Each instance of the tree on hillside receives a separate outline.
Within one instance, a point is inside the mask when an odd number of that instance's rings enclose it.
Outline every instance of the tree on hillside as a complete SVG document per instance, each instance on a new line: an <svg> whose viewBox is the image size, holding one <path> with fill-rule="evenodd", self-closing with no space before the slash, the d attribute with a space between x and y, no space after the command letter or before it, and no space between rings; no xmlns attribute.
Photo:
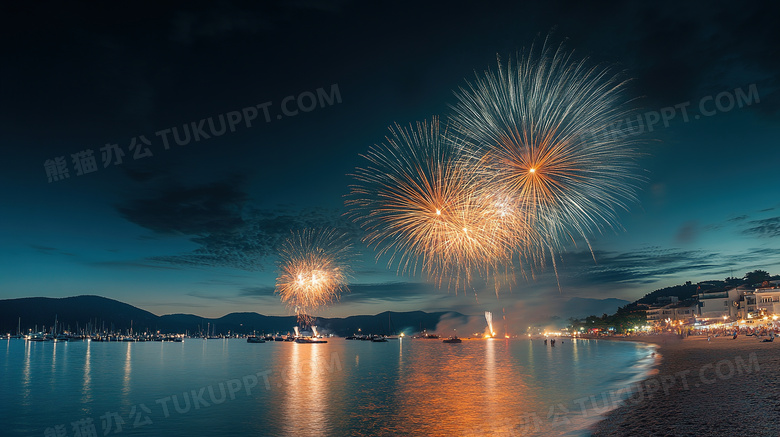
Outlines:
<svg viewBox="0 0 780 437"><path fill-rule="evenodd" d="M633 311L627 306L618 308L616 314L610 315L605 314L601 317L594 315L589 316L583 320L576 319L572 318L570 328L575 331L582 329L587 330L594 328L607 329L612 328L618 333L624 333L632 329L637 326L643 326L646 322L646 315L645 311Z"/></svg>
<svg viewBox="0 0 780 437"><path fill-rule="evenodd" d="M758 269L751 272L745 274L745 280L748 285L758 284L770 280L771 276L769 273L763 270L758 270Z"/></svg>

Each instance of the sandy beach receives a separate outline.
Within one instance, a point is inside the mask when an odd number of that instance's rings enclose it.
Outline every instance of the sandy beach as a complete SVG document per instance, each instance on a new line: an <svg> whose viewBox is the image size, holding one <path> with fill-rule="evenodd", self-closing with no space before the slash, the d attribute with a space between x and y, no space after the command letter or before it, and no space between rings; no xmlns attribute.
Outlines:
<svg viewBox="0 0 780 437"><path fill-rule="evenodd" d="M780 340L770 343L742 335L735 339L728 337L716 337L708 341L706 337L689 337L683 340L673 337L638 337L624 340L643 341L659 345L662 357L655 373L641 384L644 393L629 400L625 405L607 413L605 419L594 426L591 436L780 436Z"/></svg>

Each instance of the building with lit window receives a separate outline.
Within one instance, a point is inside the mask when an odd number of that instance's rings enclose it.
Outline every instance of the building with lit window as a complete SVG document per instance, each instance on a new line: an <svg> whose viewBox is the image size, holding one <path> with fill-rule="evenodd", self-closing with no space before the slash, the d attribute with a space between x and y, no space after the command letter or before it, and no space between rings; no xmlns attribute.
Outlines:
<svg viewBox="0 0 780 437"><path fill-rule="evenodd" d="M698 293L698 318L705 320L723 319L725 317L731 319L736 319L739 315L740 298L748 290L739 286L725 291L703 291Z"/></svg>

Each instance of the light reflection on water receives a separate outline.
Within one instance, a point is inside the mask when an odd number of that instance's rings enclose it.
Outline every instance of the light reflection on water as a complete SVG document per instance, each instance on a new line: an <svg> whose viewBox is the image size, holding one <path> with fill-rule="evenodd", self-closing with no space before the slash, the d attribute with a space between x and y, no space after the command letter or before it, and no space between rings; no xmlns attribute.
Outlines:
<svg viewBox="0 0 780 437"><path fill-rule="evenodd" d="M30 355L32 342L25 342L24 347L24 362L23 367L22 390L23 395L22 400L24 406L31 406L31 398L30 400L31 390L30 386L31 380L31 368L30 370L31 362ZM3 372L9 374L11 372ZM11 343L10 339L8 342Z"/></svg>
<svg viewBox="0 0 780 437"><path fill-rule="evenodd" d="M131 391L132 360L132 351L133 343L127 341L126 346L124 365L124 372L122 380L122 405L129 405L128 397Z"/></svg>
<svg viewBox="0 0 780 437"><path fill-rule="evenodd" d="M290 345L291 351L291 360L289 364L281 373L281 381L277 383L277 388L280 384L283 392L282 400L284 407L284 413L281 421L285 435L304 435L313 436L326 435L330 394L329 393L330 383L329 376L323 368L322 354L325 349L320 345L300 344L295 343Z"/></svg>
<svg viewBox="0 0 780 437"><path fill-rule="evenodd" d="M573 400L609 389L605 380L630 368L641 371L636 362L651 353L645 346L629 343L563 340L553 348L539 340L466 340L461 344L444 344L439 340L413 340L409 338L382 343L330 339L328 344L302 344L283 342L249 344L242 340L187 340L183 343L35 343L7 339L0 390L0 421L9 425L2 435L43 435L46 428L92 418L100 435L101 414L117 412L126 420L122 435L177 436L204 435L299 435L303 436L364 435L514 435L527 414L537 414L543 426L538 435L562 434L570 429L552 428L547 419L548 407L565 403L573 413L579 413ZM142 403L152 411L150 424L136 429L128 412ZM205 386L205 394L199 404L192 396ZM223 400L221 394L232 385L236 389ZM167 397L169 414L166 418L161 407ZM169 398L176 395L178 410ZM256 377L256 386L247 386Z"/></svg>
<svg viewBox="0 0 780 437"><path fill-rule="evenodd" d="M87 341L86 344L86 349L84 359L83 372L83 379L81 393L80 404L85 405L91 403L92 399L91 392L91 341ZM88 409L83 411L87 413Z"/></svg>

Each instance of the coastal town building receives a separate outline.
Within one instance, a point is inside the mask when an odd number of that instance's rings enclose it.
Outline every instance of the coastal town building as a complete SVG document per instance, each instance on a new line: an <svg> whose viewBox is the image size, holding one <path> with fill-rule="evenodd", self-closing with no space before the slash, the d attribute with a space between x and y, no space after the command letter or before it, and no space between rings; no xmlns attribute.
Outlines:
<svg viewBox="0 0 780 437"><path fill-rule="evenodd" d="M657 325L667 323L667 321L684 322L686 323L694 320L697 315L697 304L695 300L688 300L680 303L678 298L674 297L674 299L663 301L669 301L674 302L662 306L654 305L650 307L646 310L647 324Z"/></svg>
<svg viewBox="0 0 780 437"><path fill-rule="evenodd" d="M697 296L698 300L698 318L705 321L719 319L733 319L738 317L740 297L743 296L746 289L739 287L727 290L705 291L699 292Z"/></svg>
<svg viewBox="0 0 780 437"><path fill-rule="evenodd" d="M742 286L725 289L721 286L704 288L700 285L699 292L692 298L681 302L677 296L665 296L658 298L653 305L643 305L648 325L652 325L658 328L665 328L669 325L675 326L694 325L706 325L726 323L738 323L745 326L760 325L768 320L777 320L780 315L780 286L757 288Z"/></svg>
<svg viewBox="0 0 780 437"><path fill-rule="evenodd" d="M745 290L740 296L736 304L737 308L737 317L741 320L754 318L759 316L760 312L757 307L757 299L753 291Z"/></svg>
<svg viewBox="0 0 780 437"><path fill-rule="evenodd" d="M753 292L755 300L756 311L760 313L769 314L780 314L780 288L776 287L770 288L761 288L757 289Z"/></svg>

